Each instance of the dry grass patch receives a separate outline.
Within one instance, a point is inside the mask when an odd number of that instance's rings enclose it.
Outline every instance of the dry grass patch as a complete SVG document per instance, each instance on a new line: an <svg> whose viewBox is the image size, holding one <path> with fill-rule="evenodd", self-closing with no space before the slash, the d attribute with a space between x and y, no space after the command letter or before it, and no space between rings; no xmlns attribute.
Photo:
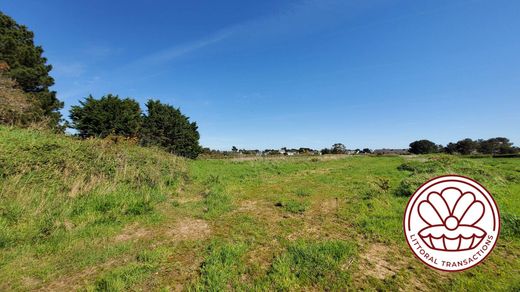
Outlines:
<svg viewBox="0 0 520 292"><path fill-rule="evenodd" d="M365 276L371 276L378 279L383 280L388 277L395 275L400 268L401 268L403 263L397 260L398 259L396 251L391 249L389 246L378 243L370 245L360 256L360 272Z"/></svg>

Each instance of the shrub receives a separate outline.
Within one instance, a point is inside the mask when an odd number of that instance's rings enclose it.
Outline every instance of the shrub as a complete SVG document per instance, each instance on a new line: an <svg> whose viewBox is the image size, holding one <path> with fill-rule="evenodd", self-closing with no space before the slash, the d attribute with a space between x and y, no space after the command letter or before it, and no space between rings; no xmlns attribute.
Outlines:
<svg viewBox="0 0 520 292"><path fill-rule="evenodd" d="M417 175L413 175L402 180L399 185L395 191L395 195L400 196L409 197L424 183L432 177L429 175L423 174L419 174Z"/></svg>

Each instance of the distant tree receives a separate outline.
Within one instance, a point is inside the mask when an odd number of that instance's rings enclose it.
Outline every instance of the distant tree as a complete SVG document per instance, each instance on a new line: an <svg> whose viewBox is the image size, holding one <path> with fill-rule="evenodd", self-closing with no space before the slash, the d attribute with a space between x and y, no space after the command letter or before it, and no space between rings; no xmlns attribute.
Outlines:
<svg viewBox="0 0 520 292"><path fill-rule="evenodd" d="M451 142L447 144L444 148L444 152L450 154L455 154L457 152L457 148L455 143L451 143Z"/></svg>
<svg viewBox="0 0 520 292"><path fill-rule="evenodd" d="M83 138L90 137L105 137L109 135L118 135L128 137L137 137L142 123L141 110L138 103L134 100L129 98L121 99L116 95L109 94L98 99L94 99L91 95L80 102L80 105L72 106L70 113L70 117L72 121L72 127L78 130L78 135Z"/></svg>
<svg viewBox="0 0 520 292"><path fill-rule="evenodd" d="M238 148L236 146L232 146L232 152L236 152L234 153L238 152Z"/></svg>
<svg viewBox="0 0 520 292"><path fill-rule="evenodd" d="M336 143L332 145L331 153L334 154L345 154L347 151L345 145L341 143Z"/></svg>
<svg viewBox="0 0 520 292"><path fill-rule="evenodd" d="M181 111L168 104L163 104L159 101L153 100L149 100L146 105L147 109L147 113L143 119L141 139L142 145L154 145L162 147L174 154L194 159L200 154L202 150L199 144L200 136L198 132L198 125L194 122L190 122L188 117L182 114Z"/></svg>
<svg viewBox="0 0 520 292"><path fill-rule="evenodd" d="M512 144L507 138L501 137L492 138L487 140L478 140L478 149L480 153L487 154L508 154L516 152Z"/></svg>
<svg viewBox="0 0 520 292"><path fill-rule="evenodd" d="M413 153L414 154L421 154L436 153L438 150L438 146L434 143L428 140L420 140L410 143L409 147L409 152Z"/></svg>
<svg viewBox="0 0 520 292"><path fill-rule="evenodd" d="M372 152L372 150L368 148L364 148L361 152L367 154L371 154Z"/></svg>
<svg viewBox="0 0 520 292"><path fill-rule="evenodd" d="M331 150L328 148L324 148L320 150L321 154L325 155L326 154L331 154Z"/></svg>
<svg viewBox="0 0 520 292"><path fill-rule="evenodd" d="M469 138L467 138L457 142L455 145L456 151L457 152L464 155L472 154L472 153L476 152L478 145L477 141L475 141Z"/></svg>
<svg viewBox="0 0 520 292"><path fill-rule="evenodd" d="M301 147L297 150L298 152L298 153L302 154L306 154L314 152L314 150L310 148L305 147Z"/></svg>
<svg viewBox="0 0 520 292"><path fill-rule="evenodd" d="M54 80L49 74L53 66L47 64L47 59L42 56L43 52L43 48L34 44L34 35L32 31L28 30L26 26L18 24L10 17L0 12L0 60L5 62L8 66L7 76L13 79L20 87L24 92L30 94L30 97L34 99L34 104L40 108L41 116L47 120L52 127L58 127L61 117L59 110L63 107L63 103L58 100L55 92L49 89L54 84Z"/></svg>

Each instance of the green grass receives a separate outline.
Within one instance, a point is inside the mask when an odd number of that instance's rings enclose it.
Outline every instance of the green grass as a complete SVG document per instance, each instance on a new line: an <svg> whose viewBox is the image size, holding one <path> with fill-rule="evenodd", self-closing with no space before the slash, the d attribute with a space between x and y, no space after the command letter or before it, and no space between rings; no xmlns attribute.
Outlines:
<svg viewBox="0 0 520 292"><path fill-rule="evenodd" d="M340 241L323 241L317 242L297 241L289 245L286 251L274 259L272 266L268 273L269 287L278 290L302 289L306 287L310 287L317 288L321 290L344 290L350 287L351 279L348 263L355 259L356 253L356 246L348 242Z"/></svg>
<svg viewBox="0 0 520 292"><path fill-rule="evenodd" d="M0 127L0 290L87 290L91 291L168 290L220 291L225 290L253 291L348 290L481 290L514 291L520 288L517 272L520 267L520 158L473 158L441 155L421 156L367 156L283 157L253 160L184 160L155 149L142 148L127 142L114 143L110 140L79 140L54 134ZM496 249L483 263L468 271L447 274L433 271L416 260L403 239L402 217L408 198L422 182L434 176L452 173L469 176L481 182L493 195L500 207L502 230Z"/></svg>

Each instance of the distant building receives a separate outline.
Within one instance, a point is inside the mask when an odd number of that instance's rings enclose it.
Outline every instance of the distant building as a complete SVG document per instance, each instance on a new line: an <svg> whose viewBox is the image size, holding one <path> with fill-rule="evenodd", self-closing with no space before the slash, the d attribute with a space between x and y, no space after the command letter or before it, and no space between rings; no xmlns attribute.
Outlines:
<svg viewBox="0 0 520 292"><path fill-rule="evenodd" d="M409 153L408 149L387 149L383 148L385 149L377 149L373 151L373 154L384 155L402 155L409 154Z"/></svg>

